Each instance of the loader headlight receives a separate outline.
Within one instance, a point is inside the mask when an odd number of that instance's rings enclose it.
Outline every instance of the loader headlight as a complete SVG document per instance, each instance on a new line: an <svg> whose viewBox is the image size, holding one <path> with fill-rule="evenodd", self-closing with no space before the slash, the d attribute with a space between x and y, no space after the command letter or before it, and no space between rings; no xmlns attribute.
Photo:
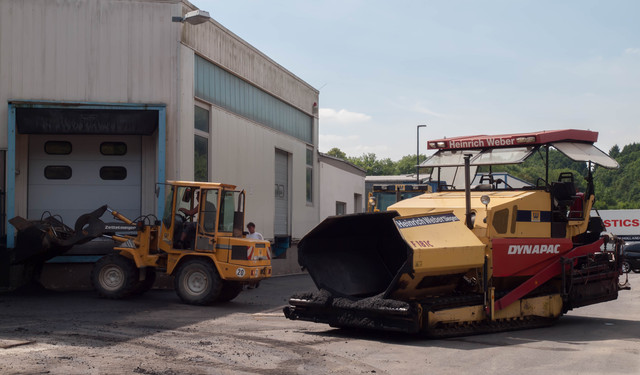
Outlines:
<svg viewBox="0 0 640 375"><path fill-rule="evenodd" d="M482 195L480 199L482 204L486 205L485 206L486 211L488 212L488 205L490 202L490 197L487 195ZM483 220L484 223L486 223L487 219L486 215ZM484 213L487 215L488 215L488 213Z"/></svg>
<svg viewBox="0 0 640 375"><path fill-rule="evenodd" d="M486 206L490 203L490 197L487 195L482 195L480 199L482 204Z"/></svg>

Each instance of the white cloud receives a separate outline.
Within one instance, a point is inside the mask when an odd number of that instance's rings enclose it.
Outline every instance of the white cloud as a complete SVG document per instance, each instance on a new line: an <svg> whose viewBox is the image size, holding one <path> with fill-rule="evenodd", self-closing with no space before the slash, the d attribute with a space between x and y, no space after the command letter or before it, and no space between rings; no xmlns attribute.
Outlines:
<svg viewBox="0 0 640 375"><path fill-rule="evenodd" d="M389 145L373 144L368 144L369 141L362 139L362 137L358 135L347 135L325 134L319 134L319 150L322 152L326 152L335 147L346 153L347 156L353 157L357 157L367 153L374 153L379 158L385 158L392 150Z"/></svg>
<svg viewBox="0 0 640 375"><path fill-rule="evenodd" d="M447 117L444 113L440 113L430 109L419 99L417 100L413 97L402 96L395 99L391 104L394 107L403 112L410 112L417 113L422 115L426 115L437 118L443 118Z"/></svg>
<svg viewBox="0 0 640 375"><path fill-rule="evenodd" d="M418 113L425 114L438 118L445 118L444 114L439 113L431 110L425 107L421 104L417 103L413 106L413 110Z"/></svg>
<svg viewBox="0 0 640 375"><path fill-rule="evenodd" d="M360 123L368 121L371 119L371 116L361 113L353 112L343 109L337 111L333 109L329 108L322 108L319 110L320 120L323 121L334 121L343 124L347 124Z"/></svg>
<svg viewBox="0 0 640 375"><path fill-rule="evenodd" d="M640 55L640 48L628 48L623 52L627 55Z"/></svg>
<svg viewBox="0 0 640 375"><path fill-rule="evenodd" d="M347 135L347 136L331 134L321 134L319 135L320 139L320 143L328 143L332 144L339 143L344 143L356 141L360 138L356 135Z"/></svg>

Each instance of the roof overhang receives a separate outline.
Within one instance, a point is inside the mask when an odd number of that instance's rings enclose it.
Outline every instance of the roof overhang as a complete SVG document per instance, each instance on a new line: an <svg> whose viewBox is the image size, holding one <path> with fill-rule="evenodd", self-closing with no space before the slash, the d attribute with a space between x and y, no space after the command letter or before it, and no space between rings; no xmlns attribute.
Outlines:
<svg viewBox="0 0 640 375"><path fill-rule="evenodd" d="M528 146L524 147L498 148L485 148L481 150L474 149L458 150L441 149L421 163L419 167L432 167L436 168L445 167L460 167L464 166L464 160L465 156L469 156L471 166L515 164L519 164L523 162L530 156L539 149L539 146ZM590 143L570 142L555 142L548 144L555 148L570 159L579 162L588 162L596 164L606 168L618 168L618 162Z"/></svg>

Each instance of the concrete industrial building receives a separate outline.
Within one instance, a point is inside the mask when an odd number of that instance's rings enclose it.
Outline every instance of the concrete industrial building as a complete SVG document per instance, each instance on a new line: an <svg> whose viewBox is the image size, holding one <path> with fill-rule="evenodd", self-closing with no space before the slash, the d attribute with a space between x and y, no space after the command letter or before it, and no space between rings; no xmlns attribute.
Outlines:
<svg viewBox="0 0 640 375"><path fill-rule="evenodd" d="M364 212L364 201L365 181L366 171L344 160L323 153L319 153L320 180L322 181L320 189L320 217L322 221L328 216L358 213Z"/></svg>
<svg viewBox="0 0 640 375"><path fill-rule="evenodd" d="M37 220L45 211L61 215L70 226L79 215L107 203L131 218L151 213L161 216L164 180L198 180L230 183L247 190L246 219L254 222L266 239L299 238L319 222L318 111L318 91L215 21L206 18L198 25L182 17L198 9L186 0L3 0L0 4L0 188L5 194L5 215L2 225L8 248L13 246L15 232L6 220L17 215Z"/></svg>

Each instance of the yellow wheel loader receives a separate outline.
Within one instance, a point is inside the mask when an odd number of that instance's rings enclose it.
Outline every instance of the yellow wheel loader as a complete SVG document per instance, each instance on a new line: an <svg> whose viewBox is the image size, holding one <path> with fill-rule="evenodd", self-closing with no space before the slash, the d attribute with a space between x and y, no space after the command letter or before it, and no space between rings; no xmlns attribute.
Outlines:
<svg viewBox="0 0 640 375"><path fill-rule="evenodd" d="M170 181L166 185L165 209L160 221L153 214L132 220L105 206L80 217L72 229L53 216L37 221L29 221L17 216L10 221L18 230L17 245L10 255L11 267L24 275L23 279L33 278L45 261L65 252L74 246L100 236L112 238L117 244L113 252L96 261L91 274L92 284L101 297L116 299L125 298L143 293L152 287L158 271L174 276L176 292L182 301L189 304L202 305L233 300L242 290L244 285L256 283L272 275L270 242L246 238L243 233L245 200L245 191L239 191L232 185L217 183ZM107 211L122 223L104 223L99 218Z"/></svg>
<svg viewBox="0 0 640 375"><path fill-rule="evenodd" d="M92 273L92 282L99 295L108 298L122 298L144 292L152 286L157 271L173 275L175 291L184 303L202 305L232 300L241 292L245 284L252 284L271 276L270 242L262 240L247 239L243 235L245 195L244 191L237 191L234 185L215 183L185 182L168 182L164 215L159 222L149 225L144 220L133 222L115 211L109 210L114 217L129 225L135 225L137 232L135 236L110 236L121 244L113 249L118 252L105 256L97 262Z"/></svg>
<svg viewBox="0 0 640 375"><path fill-rule="evenodd" d="M443 190L400 201L390 206L387 212L355 214L328 218L302 238L298 246L299 264L309 272L319 290L293 295L284 311L286 318L329 324L334 327L350 327L418 333L433 337L443 337L537 327L551 324L563 314L573 308L617 299L621 272L620 242L612 235L601 234L605 229L601 217L591 216L595 195L591 172L595 164L607 168L617 168L617 162L593 145L598 133L579 130L558 130L520 134L450 138L428 141L428 147L438 151L421 165L435 169L457 168L465 173L465 186L449 186ZM532 156L546 165L545 175L523 188L513 188L500 179L493 179L490 172L477 186L471 186L471 169L482 166L491 170L499 165L520 163ZM587 164L586 189L578 192L576 183L578 176L562 172L555 182L548 177L549 151L552 147L569 158Z"/></svg>

